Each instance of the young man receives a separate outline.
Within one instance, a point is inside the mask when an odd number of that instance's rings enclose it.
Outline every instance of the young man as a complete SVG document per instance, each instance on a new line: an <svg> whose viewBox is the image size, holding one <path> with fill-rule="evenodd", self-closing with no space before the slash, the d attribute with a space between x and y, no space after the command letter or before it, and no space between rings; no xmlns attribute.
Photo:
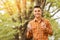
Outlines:
<svg viewBox="0 0 60 40"><path fill-rule="evenodd" d="M28 23L27 30L27 38L29 38L33 37L33 40L48 40L48 35L52 35L53 34L51 26L49 22L50 21L42 17L42 8L41 10L40 6L35 6L33 11L35 18Z"/></svg>

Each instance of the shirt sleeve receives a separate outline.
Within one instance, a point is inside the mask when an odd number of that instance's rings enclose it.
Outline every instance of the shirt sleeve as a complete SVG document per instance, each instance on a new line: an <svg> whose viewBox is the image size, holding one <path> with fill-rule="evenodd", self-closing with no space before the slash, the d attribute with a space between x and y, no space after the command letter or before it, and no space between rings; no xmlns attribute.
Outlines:
<svg viewBox="0 0 60 40"><path fill-rule="evenodd" d="M53 33L50 22L49 21L48 19L47 23L46 27L47 25L45 32L49 34L50 35L54 34Z"/></svg>
<svg viewBox="0 0 60 40"><path fill-rule="evenodd" d="M31 38L32 36L32 30L31 25L32 24L28 23L27 28L27 38Z"/></svg>

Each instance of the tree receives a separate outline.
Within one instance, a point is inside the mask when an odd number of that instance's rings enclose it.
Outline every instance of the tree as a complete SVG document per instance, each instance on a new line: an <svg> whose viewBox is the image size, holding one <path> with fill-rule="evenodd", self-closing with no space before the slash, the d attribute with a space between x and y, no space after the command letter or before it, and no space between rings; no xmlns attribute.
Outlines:
<svg viewBox="0 0 60 40"><path fill-rule="evenodd" d="M55 33L54 35L56 39L57 40L58 37L60 36L57 37L56 35L59 35L60 32L57 33L58 30L58 27L57 26L58 26L57 22L55 20L59 19L60 17L59 18L53 19L52 17L54 17L55 14L57 14L57 12L59 12L60 11L60 3L59 4L60 0L56 1L56 0L13 0L13 2L11 0L6 0L4 1L4 0L0 0L1 4L0 5L3 6L3 8L0 8L1 10L5 10L6 12L5 14L9 14L10 17L11 17L11 20L10 21L12 21L12 24L16 23L15 26L17 28L13 29L14 30L17 29L20 32L16 33L15 37L17 37L18 36L18 38L16 38L16 40L20 40L20 38L19 38L21 36L22 38L25 38L25 36L24 36L25 34L24 34L26 32L26 27L27 27L28 22L33 18L34 18L33 14L32 14L33 12L32 11L33 11L33 7L34 7L34 5L40 5L41 8L42 8L43 11L43 15L44 17L50 20L52 27ZM52 10L52 12L50 12L51 6L52 8L56 7L56 9ZM48 5L48 7L47 7L48 9L46 10L46 7ZM54 14L52 15L50 13L53 13L54 12ZM54 22L54 24L52 22ZM25 39L23 39L23 40L25 40ZM56 27L54 28L54 27ZM5 20L5 19L4 19ZM8 22L8 21L7 21ZM57 28L57 29L56 29ZM11 31L10 31L11 32ZM21 40L22 40L22 39Z"/></svg>

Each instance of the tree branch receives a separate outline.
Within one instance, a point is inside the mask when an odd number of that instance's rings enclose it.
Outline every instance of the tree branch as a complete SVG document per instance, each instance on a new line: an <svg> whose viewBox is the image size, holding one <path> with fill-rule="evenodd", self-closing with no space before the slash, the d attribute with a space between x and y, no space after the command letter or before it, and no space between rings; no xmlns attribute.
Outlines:
<svg viewBox="0 0 60 40"><path fill-rule="evenodd" d="M41 6L43 10L46 4L46 0L42 0L41 4L43 4Z"/></svg>
<svg viewBox="0 0 60 40"><path fill-rule="evenodd" d="M54 20L60 19L60 17L56 18Z"/></svg>
<svg viewBox="0 0 60 40"><path fill-rule="evenodd" d="M43 9L44 9L46 1L47 0L35 0L36 4L37 5L41 7Z"/></svg>
<svg viewBox="0 0 60 40"><path fill-rule="evenodd" d="M47 2L46 5L47 5L51 2Z"/></svg>
<svg viewBox="0 0 60 40"><path fill-rule="evenodd" d="M56 9L51 12L51 13L55 12L58 8L56 8Z"/></svg>
<svg viewBox="0 0 60 40"><path fill-rule="evenodd" d="M60 9L59 9L52 15L50 16L52 17L60 11Z"/></svg>
<svg viewBox="0 0 60 40"><path fill-rule="evenodd" d="M52 6L52 2L51 2L48 8L48 12L49 11L51 6Z"/></svg>

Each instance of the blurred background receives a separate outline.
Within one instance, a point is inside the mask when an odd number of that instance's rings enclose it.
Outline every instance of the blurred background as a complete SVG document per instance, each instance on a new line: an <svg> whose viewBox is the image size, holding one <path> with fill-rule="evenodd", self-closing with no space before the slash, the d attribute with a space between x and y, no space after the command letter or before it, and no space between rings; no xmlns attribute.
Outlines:
<svg viewBox="0 0 60 40"><path fill-rule="evenodd" d="M0 0L0 40L25 40L26 38L26 34L25 36L26 32L26 28L28 27L26 27L29 21L34 18L33 13L33 7L36 5L38 5L42 8L43 12L43 17L44 17L50 20L50 22L52 26L53 31L53 35L48 37L49 39L50 40L60 40L60 0Z"/></svg>

